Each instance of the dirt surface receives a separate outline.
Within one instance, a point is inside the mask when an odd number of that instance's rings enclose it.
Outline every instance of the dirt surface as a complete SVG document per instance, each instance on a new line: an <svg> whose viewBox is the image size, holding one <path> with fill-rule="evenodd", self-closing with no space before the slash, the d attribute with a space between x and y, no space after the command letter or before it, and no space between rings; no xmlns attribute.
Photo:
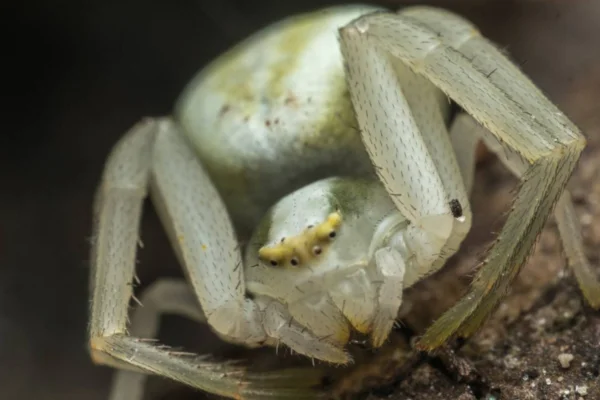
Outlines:
<svg viewBox="0 0 600 400"><path fill-rule="evenodd" d="M119 136L142 116L168 114L179 91L196 70L237 41L271 21L296 12L334 3L322 1L241 0L165 2L100 0L81 3L76 1L11 3L3 8L7 87L4 92L9 104L3 108L3 132L0 136L0 177L3 183L0 214L0 397L8 399L106 399L111 369L92 366L86 351L87 284L92 195L107 153ZM478 399L600 399L600 313L586 308L562 256L555 225L550 220L531 259L501 307L475 337L448 350L428 357L410 353L405 342L408 328L394 332L391 343L375 355L367 351L356 372L348 372L339 393L362 392L362 398L473 400ZM540 87L581 127L590 141L570 185L581 221L589 259L599 272L600 220L600 105L600 3L594 0L546 1L441 0L436 2L470 17L489 36L507 50ZM405 326L418 333L464 292L476 262L500 225L515 182L493 157L479 167L473 196L474 228L462 250L442 272L407 293ZM143 222L144 249L140 253L138 274L145 286L161 276L180 276L180 271L155 214L149 206ZM165 318L162 336L178 344L216 349L206 330L176 318ZM200 399L206 396L158 378L149 382L149 399ZM400 1L379 1L393 8ZM571 359L567 369L559 362ZM222 349L227 357L234 350Z"/></svg>

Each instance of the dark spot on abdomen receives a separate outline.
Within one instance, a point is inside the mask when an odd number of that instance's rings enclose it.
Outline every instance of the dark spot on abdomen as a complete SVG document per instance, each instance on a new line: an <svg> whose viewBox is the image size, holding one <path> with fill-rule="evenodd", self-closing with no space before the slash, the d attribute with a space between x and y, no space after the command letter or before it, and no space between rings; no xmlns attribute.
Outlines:
<svg viewBox="0 0 600 400"><path fill-rule="evenodd" d="M463 212L462 207L460 203L457 199L452 199L449 203L450 209L454 218L459 218L463 216Z"/></svg>

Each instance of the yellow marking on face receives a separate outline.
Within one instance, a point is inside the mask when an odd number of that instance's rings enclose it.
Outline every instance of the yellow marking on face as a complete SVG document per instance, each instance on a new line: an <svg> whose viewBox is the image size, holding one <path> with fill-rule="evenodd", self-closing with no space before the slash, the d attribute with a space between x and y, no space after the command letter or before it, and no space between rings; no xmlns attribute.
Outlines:
<svg viewBox="0 0 600 400"><path fill-rule="evenodd" d="M341 224L342 219L340 212L335 212L330 214L325 222L316 226L315 235L319 240L324 240L329 238L330 234L335 231Z"/></svg>
<svg viewBox="0 0 600 400"><path fill-rule="evenodd" d="M180 234L181 235L177 235L177 239L179 243L183 243L184 239L184 236Z"/></svg>
<svg viewBox="0 0 600 400"><path fill-rule="evenodd" d="M297 267L307 263L319 256L328 248L336 234L342 222L342 217L339 212L335 212L328 215L327 219L323 222L317 225L309 227L299 234L292 237L285 238L278 244L268 247L263 247L259 249L259 258L263 261L273 266L288 266Z"/></svg>
<svg viewBox="0 0 600 400"><path fill-rule="evenodd" d="M207 246L206 244L202 244L201 247L202 250L205 251L207 250Z"/></svg>

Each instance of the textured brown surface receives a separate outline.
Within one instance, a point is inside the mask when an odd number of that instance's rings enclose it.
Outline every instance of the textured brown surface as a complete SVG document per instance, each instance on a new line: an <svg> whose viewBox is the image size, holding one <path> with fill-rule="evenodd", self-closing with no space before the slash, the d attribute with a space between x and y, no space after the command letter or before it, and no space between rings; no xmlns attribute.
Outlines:
<svg viewBox="0 0 600 400"><path fill-rule="evenodd" d="M0 385L3 399L106 399L110 370L92 366L85 351L88 242L92 193L105 156L117 137L142 116L167 114L178 92L197 69L232 44L264 24L296 11L312 9L327 3L316 0L294 1L267 0L177 1L148 2L135 0L76 2L72 1L12 3L3 7L4 77L8 79L0 145L0 177L3 184L0 201ZM599 380L600 314L584 307L562 258L554 226L549 224L535 253L510 295L484 329L457 354L461 372L450 373L439 359L423 360L397 387L385 387L394 399L501 399L575 399L574 386L587 385L587 399L600 398ZM600 236L600 107L600 4L595 1L531 1L437 1L472 18L488 36L507 48L533 80L583 128L590 142L572 184L591 261L597 267ZM413 326L425 325L463 291L474 262L490 238L510 197L511 179L493 159L478 170L473 203L476 217L473 235L449 268L434 279L415 289L413 302L429 312L408 317ZM145 248L140 255L139 276L145 285L160 276L180 274L155 215L149 210L143 222ZM174 337L184 328L190 342L204 334L176 319L166 319L165 335ZM560 369L557 358L559 353L571 353L575 357L569 370ZM203 398L200 394L176 388L167 398ZM151 386L158 388L172 387L156 379ZM388 397L383 388L370 398ZM401 2L385 1L390 6Z"/></svg>

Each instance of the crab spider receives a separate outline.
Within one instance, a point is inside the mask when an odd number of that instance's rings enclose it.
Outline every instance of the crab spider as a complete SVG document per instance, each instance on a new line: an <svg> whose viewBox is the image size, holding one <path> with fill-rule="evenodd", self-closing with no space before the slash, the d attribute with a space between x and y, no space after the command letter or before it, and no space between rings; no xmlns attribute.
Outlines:
<svg viewBox="0 0 600 400"><path fill-rule="evenodd" d="M107 161L95 204L96 230L93 254L90 336L92 360L125 369L116 378L112 398L140 398L143 379L139 372L159 374L209 392L235 398L314 398L318 375L302 369L256 375L240 366L176 354L148 340L155 336L160 313L177 313L208 324L225 340L250 346L283 344L308 357L342 365L351 361L344 349L353 329L368 335L376 348L386 340L401 304L403 290L438 269L457 251L472 224L469 200L476 144L482 139L522 181L506 222L476 275L468 294L434 323L417 344L422 349L433 350L454 335L472 335L499 302L530 253L549 214L554 210L566 253L587 301L600 308L600 285L584 256L578 224L568 193L564 189L586 142L577 128L491 43L465 20L444 10L416 6L393 14L369 7L343 6L291 18L259 32L212 63L192 81L180 99L173 117L144 120L132 128L115 147ZM148 191L190 282L158 281L142 295L142 303L127 327L142 202ZM465 111L452 119L448 98Z"/></svg>

